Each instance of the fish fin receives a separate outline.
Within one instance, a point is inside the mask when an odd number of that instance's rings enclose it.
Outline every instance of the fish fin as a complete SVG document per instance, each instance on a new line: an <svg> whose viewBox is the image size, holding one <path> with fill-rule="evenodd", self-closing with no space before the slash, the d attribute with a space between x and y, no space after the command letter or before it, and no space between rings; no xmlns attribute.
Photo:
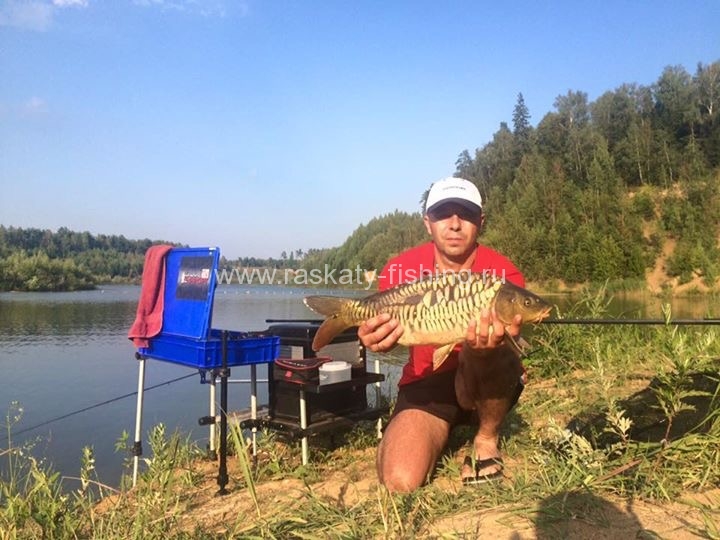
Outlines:
<svg viewBox="0 0 720 540"><path fill-rule="evenodd" d="M345 330L353 325L342 318L338 316L331 316L324 321L318 329L314 337L312 345L312 349L317 352L323 347L331 342L334 338Z"/></svg>
<svg viewBox="0 0 720 540"><path fill-rule="evenodd" d="M452 351L455 346L455 342L447 345L440 347L435 350L433 354L433 370L437 370L444 362Z"/></svg>
<svg viewBox="0 0 720 540"><path fill-rule="evenodd" d="M506 340L514 351L521 357L525 356L527 352L530 348L530 345L521 335L516 338L506 333Z"/></svg>
<svg viewBox="0 0 720 540"><path fill-rule="evenodd" d="M305 305L312 310L327 317L334 316L340 313L343 307L350 299L335 296L323 295L305 296L304 301Z"/></svg>
<svg viewBox="0 0 720 540"><path fill-rule="evenodd" d="M340 297L316 295L305 297L304 302L310 309L327 317L318 329L314 337L312 345L312 350L317 351L329 343L339 334L354 324L346 320L340 315L344 305L352 300Z"/></svg>

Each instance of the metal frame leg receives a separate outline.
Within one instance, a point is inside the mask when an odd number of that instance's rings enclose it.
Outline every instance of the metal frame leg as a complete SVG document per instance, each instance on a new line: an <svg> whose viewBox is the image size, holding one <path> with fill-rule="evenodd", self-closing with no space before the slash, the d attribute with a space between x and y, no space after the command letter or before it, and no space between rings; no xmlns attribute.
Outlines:
<svg viewBox="0 0 720 540"><path fill-rule="evenodd" d="M217 479L219 487L217 495L224 495L228 493L226 486L229 480L227 469L227 399L228 379L230 375L230 370L227 365L227 351L228 331L222 331L222 367L220 371L221 386L220 407L220 430L219 453L219 469Z"/></svg>
<svg viewBox="0 0 720 540"><path fill-rule="evenodd" d="M307 465L308 461L308 437L304 430L307 430L307 415L305 391L300 388L299 395L300 419L300 426L303 431L303 436L301 440L302 460L302 465Z"/></svg>
<svg viewBox="0 0 720 540"><path fill-rule="evenodd" d="M143 405L144 391L145 369L145 358L137 353L136 357L139 362L138 377L138 386L136 411L135 434L134 443L132 451L133 455L133 471L132 484L134 488L137 483L139 464L139 458L142 454L142 423Z"/></svg>
<svg viewBox="0 0 720 540"><path fill-rule="evenodd" d="M217 413L216 392L216 374L215 370L212 370L209 392L210 407L209 408L209 416L212 420L209 425L209 452L212 459L217 458L217 452L215 447L216 439L216 417Z"/></svg>
<svg viewBox="0 0 720 540"><path fill-rule="evenodd" d="M257 378L256 365L251 363L250 370L250 406L251 418L253 422L252 431L252 454L254 458L257 454L257 429L255 421L257 420Z"/></svg>
<svg viewBox="0 0 720 540"><path fill-rule="evenodd" d="M376 381L375 386L375 406L379 407L380 403L381 391L381 383ZM380 439L382 438L382 418L380 415L377 420L377 438ZM374 361L375 371L376 373L380 373L380 363L377 354Z"/></svg>

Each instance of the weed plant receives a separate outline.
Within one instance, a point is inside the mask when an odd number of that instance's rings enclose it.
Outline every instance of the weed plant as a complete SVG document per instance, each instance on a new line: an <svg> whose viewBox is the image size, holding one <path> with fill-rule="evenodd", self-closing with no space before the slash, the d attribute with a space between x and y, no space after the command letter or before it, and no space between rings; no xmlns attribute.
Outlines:
<svg viewBox="0 0 720 540"><path fill-rule="evenodd" d="M691 532L701 538L720 538L718 502L701 503L687 495L720 487L720 379L719 372L720 340L715 327L540 325L530 338L535 350L526 360L531 381L504 425L503 442L507 476L502 482L468 490L459 484L461 455L469 453L473 429L464 425L452 432L450 448L439 464L433 482L409 495L392 495L375 483L372 463L377 442L373 423L364 423L326 443L313 439L310 465L301 465L297 444L281 440L274 432L258 432L258 454L252 457L248 434L231 424L229 443L234 465L230 472L231 502L221 519L192 521L198 506L220 504L208 491L208 463L194 443L176 433L167 435L162 425L154 427L149 435L151 458L145 459L139 483L133 489L125 478L119 490L102 485L94 475L92 449L85 449L79 478L62 478L33 456L33 448L13 446L12 429L23 412L16 403L6 417L8 448L1 449L0 538L152 538L474 538L480 534L480 518L467 521L464 529L438 528L444 518L502 507L508 520L521 519L534 523L538 531L553 531L562 536L558 523L589 515L587 509L611 500L681 502L700 518ZM604 288L589 295L563 317L606 318L609 296ZM317 488L319 482L338 471L347 477L346 491L365 479L365 489L356 497L329 497ZM117 444L122 450L128 447L126 435Z"/></svg>

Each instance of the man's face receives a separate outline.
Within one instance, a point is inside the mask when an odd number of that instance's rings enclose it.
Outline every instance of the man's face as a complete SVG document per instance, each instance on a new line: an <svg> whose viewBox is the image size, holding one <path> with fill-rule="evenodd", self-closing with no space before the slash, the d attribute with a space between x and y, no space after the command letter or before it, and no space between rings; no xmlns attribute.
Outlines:
<svg viewBox="0 0 720 540"><path fill-rule="evenodd" d="M459 204L453 202L449 202L435 209L424 217L425 226L439 251L448 257L454 259L470 254L474 248L477 236L483 220L482 214L474 212Z"/></svg>

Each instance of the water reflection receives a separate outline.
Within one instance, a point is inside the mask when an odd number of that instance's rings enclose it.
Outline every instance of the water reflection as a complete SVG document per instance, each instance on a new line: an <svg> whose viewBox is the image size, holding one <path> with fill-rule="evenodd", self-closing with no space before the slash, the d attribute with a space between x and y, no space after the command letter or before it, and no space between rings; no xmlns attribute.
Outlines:
<svg viewBox="0 0 720 540"><path fill-rule="evenodd" d="M101 290L72 293L0 293L0 365L4 382L0 386L0 408L4 417L14 401L24 408L22 420L12 430L13 445L40 437L35 451L45 455L62 474L78 476L82 446L94 446L98 473L103 481L113 484L119 480L124 456L115 454L114 443L124 430L133 434L136 402L133 394L137 388L137 363L134 359L135 350L126 335L134 319L140 288L135 286L109 286ZM146 392L144 422L146 429L159 422L166 423L169 432L178 429L189 434L203 446L209 429L199 427L196 419L207 414L209 403L209 387L201 385L197 370L167 362L149 361L146 367L146 388L189 374L191 378ZM212 327L233 330L264 330L268 318L292 319L317 317L303 305L302 296L319 291L276 287L222 286L216 291ZM228 396L230 409L246 409L249 405L247 385L233 385ZM232 368L232 378L248 379L249 367ZM267 401L267 388L260 384L259 397L261 403ZM267 379L267 367L259 366L258 377ZM0 434L0 449L7 445L7 435ZM115 401L118 396L131 396Z"/></svg>
<svg viewBox="0 0 720 540"><path fill-rule="evenodd" d="M17 340L24 341L29 340L51 343L69 343L74 336L83 340L92 340L126 328L134 315L136 305L132 302L100 303L25 303L16 302L12 304L4 304L0 314L0 346L17 344Z"/></svg>

